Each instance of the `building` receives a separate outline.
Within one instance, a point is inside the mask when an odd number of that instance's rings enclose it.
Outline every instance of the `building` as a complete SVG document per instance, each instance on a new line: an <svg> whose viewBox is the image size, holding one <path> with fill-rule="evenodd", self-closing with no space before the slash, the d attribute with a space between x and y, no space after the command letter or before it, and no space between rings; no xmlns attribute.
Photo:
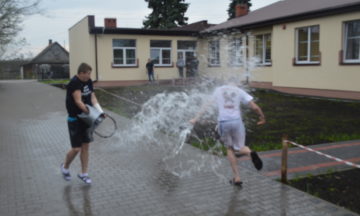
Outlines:
<svg viewBox="0 0 360 216"><path fill-rule="evenodd" d="M240 74L246 82L255 87L267 88L292 93L297 93L321 96L329 96L356 99L360 99L360 72L360 0L283 0L251 12L243 5L237 5L236 11L237 17L216 25L209 25L204 21L184 27L166 30L118 28L115 19L105 19L104 27L96 27L94 23L94 16L87 16L69 29L70 51L70 71L73 76L80 62L88 62L94 69L93 78L99 84L120 85L146 82L147 78L145 66L148 58L155 59L156 63L155 73L158 80L166 80L179 78L175 63L178 58L188 57L189 61L195 57L198 61L198 71L203 74L209 74L213 76L224 77L228 73ZM189 73L190 77L195 73Z"/></svg>
<svg viewBox="0 0 360 216"><path fill-rule="evenodd" d="M200 66L202 71L220 75L224 72L235 70L243 74L253 86L273 89L293 93L360 99L360 87L358 83L360 79L360 0L304 0L300 1L290 0L283 0L252 12L238 6L237 11L237 17L202 31L204 38L199 40L200 46L204 47L204 55L207 55L209 60ZM257 57L258 61L256 69L245 63L253 57Z"/></svg>
<svg viewBox="0 0 360 216"><path fill-rule="evenodd" d="M36 79L40 80L49 79L69 79L69 55L68 51L61 46L61 45L56 42L52 42L52 40L49 40L48 46L45 48L36 56L29 62L23 65L23 77L26 79Z"/></svg>
<svg viewBox="0 0 360 216"><path fill-rule="evenodd" d="M92 79L96 81L96 86L121 85L130 85L138 83L146 83L148 78L145 66L149 58L155 61L155 78L158 80L169 80L179 78L179 73L176 64L177 58L191 59L196 55L199 32L211 26L205 21L201 21L187 26L183 28L176 28L169 30L146 29L130 28L118 28L116 19L110 18L104 19L104 27L99 27L95 26L94 16L87 16L81 20L69 29L70 59L70 72L72 77L75 74L80 63L85 62L93 67Z"/></svg>

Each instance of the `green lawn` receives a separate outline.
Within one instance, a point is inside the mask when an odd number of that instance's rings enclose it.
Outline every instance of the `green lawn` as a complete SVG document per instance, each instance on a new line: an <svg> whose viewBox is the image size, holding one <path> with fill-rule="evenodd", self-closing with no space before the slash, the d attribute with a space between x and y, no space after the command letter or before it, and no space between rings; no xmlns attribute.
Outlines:
<svg viewBox="0 0 360 216"><path fill-rule="evenodd" d="M281 149L281 139L283 134L287 134L290 140L306 145L349 140L360 139L360 101L353 101L335 100L297 96L278 93L274 91L257 89L250 92L255 98L257 103L263 110L266 116L267 123L262 126L256 126L257 116L244 107L244 119L247 129L247 144L253 149L259 151L277 149ZM145 86L125 87L108 89L111 92L130 99L138 103L143 103L152 96L163 91L180 91L181 87L150 85ZM97 91L97 95L103 106L124 116L131 117L141 108ZM208 123L204 125L197 125L194 130L200 138L207 141L200 143L194 139L190 139L189 142L204 149L209 149L213 146L215 134L213 129L215 124Z"/></svg>
<svg viewBox="0 0 360 216"><path fill-rule="evenodd" d="M263 109L267 119L267 124L260 127L256 126L254 122L247 119L248 135L248 141L254 148L259 150L264 149L280 148L281 138L283 134L287 134L290 140L306 145L349 140L360 139L360 101L352 101L334 100L304 97L283 94L272 91L261 90L257 90L252 93L257 100L257 104Z"/></svg>
<svg viewBox="0 0 360 216"><path fill-rule="evenodd" d="M59 80L43 80L39 82L41 82L45 84L67 84L69 81L69 79L63 79Z"/></svg>

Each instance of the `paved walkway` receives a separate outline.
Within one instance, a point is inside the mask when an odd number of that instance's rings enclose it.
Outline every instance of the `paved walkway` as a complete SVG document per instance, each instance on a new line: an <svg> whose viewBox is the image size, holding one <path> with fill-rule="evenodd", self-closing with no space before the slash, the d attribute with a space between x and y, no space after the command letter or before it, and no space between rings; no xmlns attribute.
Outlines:
<svg viewBox="0 0 360 216"><path fill-rule="evenodd" d="M288 152L288 179L296 178L310 174L317 175L354 168L343 163L332 160L312 152L307 151L297 147L293 148L290 148ZM358 164L360 164L360 159L359 155L360 149L360 140L334 143L312 145L306 146L313 149L338 158ZM264 161L264 167L261 173L263 175L268 176L274 179L279 179L281 175L281 150L276 150L272 151L260 152L261 157ZM253 166L249 158L245 157L239 160L243 161L241 165L250 169ZM293 145L288 147L294 147Z"/></svg>
<svg viewBox="0 0 360 216"><path fill-rule="evenodd" d="M277 182L254 171L252 167L246 168L246 161L241 171L244 183L244 188L240 190L220 181L218 177L212 172L197 172L189 177L179 178L167 172L156 153L143 151L127 151L126 145L118 145L121 141L121 137L116 136L109 139L97 140L91 147L90 169L94 183L90 186L85 185L75 178L69 182L65 182L60 175L59 166L66 152L70 146L66 124L66 115L64 102L65 96L65 91L53 87L35 82L1 82L0 84L0 198L0 215L8 216L23 215L29 216L50 215L54 216L73 215L179 215L183 216L198 215L247 215L251 216L258 215L308 215L323 215L345 216L358 215L344 209ZM115 115L122 130L130 121ZM73 176L81 168L77 158L71 168ZM227 163L224 163L224 172L227 176L231 174ZM194 152L198 150L187 147L186 150Z"/></svg>

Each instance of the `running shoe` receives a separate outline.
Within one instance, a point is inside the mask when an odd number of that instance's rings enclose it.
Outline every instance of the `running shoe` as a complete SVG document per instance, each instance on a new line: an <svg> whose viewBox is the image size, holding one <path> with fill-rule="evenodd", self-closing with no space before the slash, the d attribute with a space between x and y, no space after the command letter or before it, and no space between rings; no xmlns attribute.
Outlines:
<svg viewBox="0 0 360 216"><path fill-rule="evenodd" d="M262 161L258 155L257 152L253 151L252 151L250 155L251 155L251 158L254 165L257 170L261 170L263 166L263 162Z"/></svg>
<svg viewBox="0 0 360 216"><path fill-rule="evenodd" d="M79 174L78 175L78 176L83 182L87 184L91 184L91 182L92 182L90 177L88 176L83 176Z"/></svg>
<svg viewBox="0 0 360 216"><path fill-rule="evenodd" d="M66 181L70 181L71 180L71 176L69 171L65 171L64 169L64 165L62 162L60 169L61 167L61 172L63 176L63 177Z"/></svg>

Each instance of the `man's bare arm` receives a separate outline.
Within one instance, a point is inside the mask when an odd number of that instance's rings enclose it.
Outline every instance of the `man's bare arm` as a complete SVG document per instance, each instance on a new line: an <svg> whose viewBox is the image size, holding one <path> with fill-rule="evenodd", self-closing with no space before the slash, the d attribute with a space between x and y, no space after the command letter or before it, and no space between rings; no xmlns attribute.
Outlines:
<svg viewBox="0 0 360 216"><path fill-rule="evenodd" d="M72 95L74 99L75 103L84 113L88 113L88 110L85 104L82 102L81 97L81 91L79 90L75 90L77 91L74 91Z"/></svg>
<svg viewBox="0 0 360 216"><path fill-rule="evenodd" d="M250 108L256 112L259 116L259 122L258 120L257 125L261 125L266 123L265 117L262 111L262 110L255 102L251 101L249 103Z"/></svg>

